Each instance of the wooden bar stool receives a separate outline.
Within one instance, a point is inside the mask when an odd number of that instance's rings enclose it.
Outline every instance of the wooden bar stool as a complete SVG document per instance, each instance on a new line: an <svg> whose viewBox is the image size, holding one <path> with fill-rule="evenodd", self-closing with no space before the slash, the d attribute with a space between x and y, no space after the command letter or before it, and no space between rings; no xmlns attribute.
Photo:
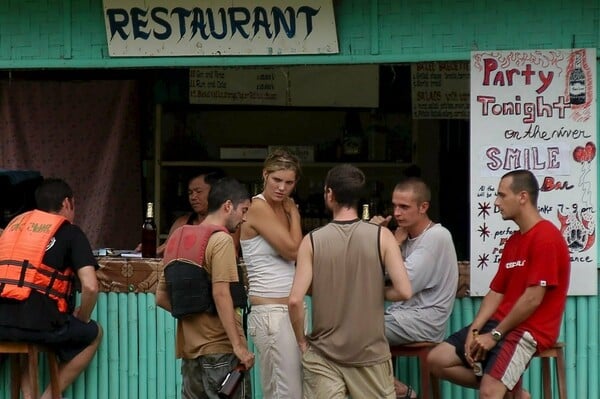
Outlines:
<svg viewBox="0 0 600 399"><path fill-rule="evenodd" d="M544 395L544 399L552 399L551 390L550 359L554 358L556 363L556 374L559 399L567 399L566 378L564 351L565 344L562 342L557 342L550 348L538 354L534 355L534 357L539 357L542 364L542 380Z"/></svg>
<svg viewBox="0 0 600 399"><path fill-rule="evenodd" d="M20 395L21 381L20 355L27 355L30 382L33 398L39 398L38 373L38 352L46 353L49 367L52 396L53 399L60 399L61 395L58 378L58 365L55 353L51 350L41 345L24 342L16 342L0 341L0 354L7 354L11 360L11 399L19 399Z"/></svg>
<svg viewBox="0 0 600 399"><path fill-rule="evenodd" d="M427 363L427 356L430 350L439 343L433 342L416 342L402 345L390 346L390 351L392 356L392 360L397 357L418 357L419 361L420 377L420 386L419 397L423 399L440 399L440 388L439 379L433 375L431 373ZM431 388L431 395L430 392L430 386Z"/></svg>

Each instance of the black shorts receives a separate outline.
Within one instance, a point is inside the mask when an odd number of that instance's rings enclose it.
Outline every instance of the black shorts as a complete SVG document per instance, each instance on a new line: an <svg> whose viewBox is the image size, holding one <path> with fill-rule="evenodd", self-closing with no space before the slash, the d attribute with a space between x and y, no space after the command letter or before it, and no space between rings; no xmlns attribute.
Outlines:
<svg viewBox="0 0 600 399"><path fill-rule="evenodd" d="M58 329L50 331L38 331L4 326L0 326L0 339L10 341L23 341L32 342L44 345L54 350L61 361L65 362L69 361L86 348L95 340L99 332L99 326L94 320L86 323L71 315L68 315L67 322Z"/></svg>
<svg viewBox="0 0 600 399"><path fill-rule="evenodd" d="M466 367L470 367L470 366L466 359L464 347L465 346L466 338L468 334L472 334L471 327L470 325L464 327L460 330L457 331L448 337L445 341L454 346L456 354L461 360ZM488 320L479 332L481 334L489 332L495 328L499 323L498 321L494 320ZM496 353L500 346L496 345L485 361L482 363L487 364L490 359L495 357Z"/></svg>

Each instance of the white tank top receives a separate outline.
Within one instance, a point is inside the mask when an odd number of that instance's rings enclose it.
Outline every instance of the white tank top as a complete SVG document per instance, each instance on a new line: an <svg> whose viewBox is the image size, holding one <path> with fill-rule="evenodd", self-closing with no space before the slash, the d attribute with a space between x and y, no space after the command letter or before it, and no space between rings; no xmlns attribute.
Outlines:
<svg viewBox="0 0 600 399"><path fill-rule="evenodd" d="M262 236L258 236L245 240L240 240L242 251L242 255L247 268L249 284L249 295L270 298L289 297L295 270L294 261L289 261L280 256L277 252ZM261 193L253 198L258 198L265 200Z"/></svg>

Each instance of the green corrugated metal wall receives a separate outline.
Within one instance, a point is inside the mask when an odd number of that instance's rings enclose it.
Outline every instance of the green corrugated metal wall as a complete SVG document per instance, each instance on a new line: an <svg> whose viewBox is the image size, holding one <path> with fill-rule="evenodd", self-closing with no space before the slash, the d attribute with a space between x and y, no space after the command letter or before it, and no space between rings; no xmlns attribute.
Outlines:
<svg viewBox="0 0 600 399"><path fill-rule="evenodd" d="M334 1L341 54L326 56L127 58L109 59L103 22L101 0L0 0L0 69L45 68L103 68L171 66L298 64L369 63L449 60L456 59L469 60L470 50L590 47L598 49L600 41L600 0L553 0L541 2L474 0L424 0ZM174 321L167 313L155 309L153 295L117 294L101 294L96 311L97 318L105 328L105 336L97 355L88 369L64 395L69 398L103 399L108 398L178 398L180 389L179 363L174 360ZM561 337L566 343L568 389L570 398L600 398L599 384L598 319L598 297L569 297ZM449 329L454 330L471 321L480 299L465 298L457 301ZM535 360L524 379L534 398L541 398L539 364ZM399 377L418 387L417 367L413 359L399 360ZM444 383L442 397L456 399L476 398L475 392ZM0 376L0 399L8 398L8 376L5 369ZM263 397L255 384L255 399Z"/></svg>

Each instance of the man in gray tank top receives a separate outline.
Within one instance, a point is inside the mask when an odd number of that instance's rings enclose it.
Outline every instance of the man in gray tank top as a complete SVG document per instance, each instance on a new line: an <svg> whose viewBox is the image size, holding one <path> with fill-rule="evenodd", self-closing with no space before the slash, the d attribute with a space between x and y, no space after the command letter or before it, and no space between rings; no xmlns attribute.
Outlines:
<svg viewBox="0 0 600 399"><path fill-rule="evenodd" d="M354 398L395 398L391 357L384 330L384 298L393 301L405 300L411 297L412 290L400 251L393 234L377 225L361 221L358 217L357 206L365 184L365 176L361 170L351 165L343 164L333 168L328 172L325 182L324 204L333 212L333 221L304 237L298 252L296 271L289 301L289 312L298 344L303 354L302 359L304 374L303 389L305 398L344 398L348 395ZM311 288L313 329L309 337L304 334L304 313L303 298ZM393 285L384 288L384 274L387 270Z"/></svg>

